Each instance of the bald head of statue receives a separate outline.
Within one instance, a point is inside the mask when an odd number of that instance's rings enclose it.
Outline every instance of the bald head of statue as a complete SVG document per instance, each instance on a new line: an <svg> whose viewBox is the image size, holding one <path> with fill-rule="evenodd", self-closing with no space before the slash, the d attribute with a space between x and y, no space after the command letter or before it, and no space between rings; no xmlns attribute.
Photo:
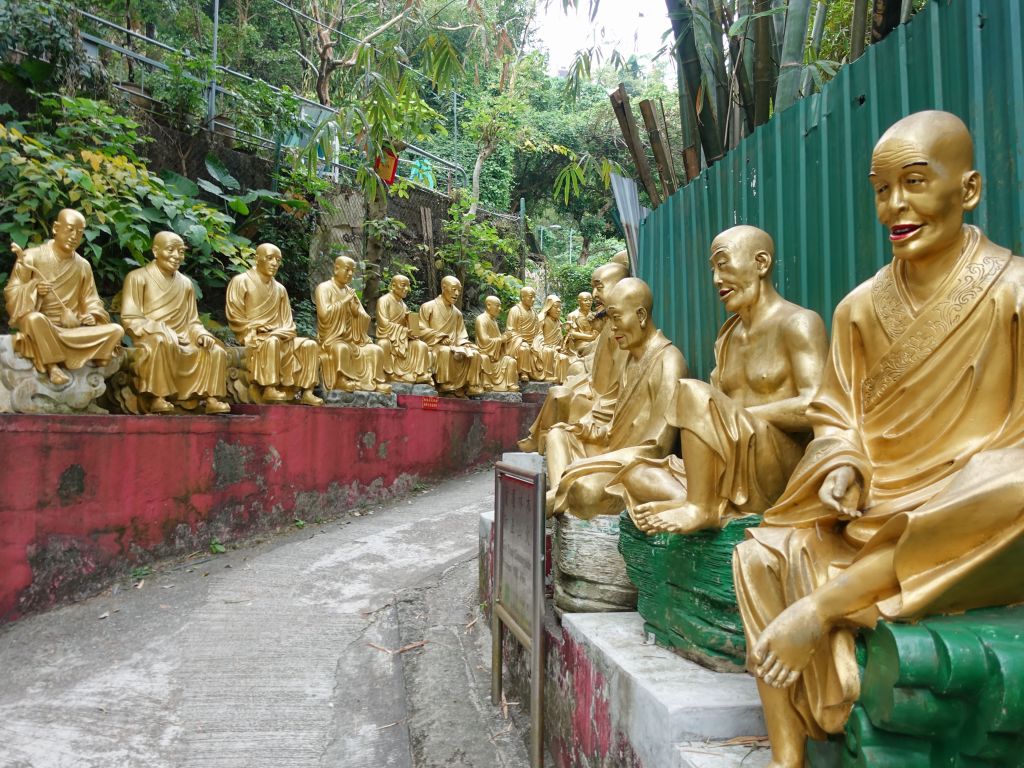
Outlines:
<svg viewBox="0 0 1024 768"><path fill-rule="evenodd" d="M751 225L737 225L718 234L712 242L709 261L716 291L728 312L735 313L757 304L763 297L770 296L774 289L771 284L771 275L774 264L775 248L771 236L765 231Z"/></svg>
<svg viewBox="0 0 1024 768"><path fill-rule="evenodd" d="M646 343L657 331L651 319L651 312L653 305L653 295L647 283L640 279L627 277L617 283L608 295L607 316L611 322L612 335L619 347L630 352L635 358L640 356Z"/></svg>
<svg viewBox="0 0 1024 768"><path fill-rule="evenodd" d="M185 256L185 245L183 239L175 233L170 231L160 231L152 240L152 252L158 268L165 276L170 276L177 272Z"/></svg>
<svg viewBox="0 0 1024 768"><path fill-rule="evenodd" d="M892 125L879 140L873 151L869 178L875 192L876 215L888 232L895 258L907 261L955 260L959 255L963 240L963 217L978 205L982 190L981 175L973 167L973 143L968 129L961 119L951 113L939 111L926 111L913 114Z"/></svg>
<svg viewBox="0 0 1024 768"><path fill-rule="evenodd" d="M606 299L611 290L616 284L629 275L629 266L618 261L611 261L593 270L591 282L594 304L600 308L604 307L607 303Z"/></svg>
<svg viewBox="0 0 1024 768"><path fill-rule="evenodd" d="M347 286L351 281L354 275L356 263L353 259L347 256L340 256L335 259L333 278L340 286Z"/></svg>
<svg viewBox="0 0 1024 768"><path fill-rule="evenodd" d="M456 304L461 296L462 288L461 282L454 276L449 275L442 278L440 286L441 288L441 296L444 303L450 306Z"/></svg>

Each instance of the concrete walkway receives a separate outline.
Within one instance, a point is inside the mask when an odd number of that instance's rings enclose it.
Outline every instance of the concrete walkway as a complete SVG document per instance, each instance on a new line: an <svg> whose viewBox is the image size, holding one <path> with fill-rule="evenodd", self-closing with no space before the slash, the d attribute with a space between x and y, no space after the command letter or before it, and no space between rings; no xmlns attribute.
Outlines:
<svg viewBox="0 0 1024 768"><path fill-rule="evenodd" d="M526 768L528 761L521 737L489 702L489 635L477 618L476 567L479 511L493 507L493 474L487 471L455 479L359 516L352 514L221 555L203 555L159 567L137 587L127 580L101 596L0 628L0 768L313 768L441 768Z"/></svg>

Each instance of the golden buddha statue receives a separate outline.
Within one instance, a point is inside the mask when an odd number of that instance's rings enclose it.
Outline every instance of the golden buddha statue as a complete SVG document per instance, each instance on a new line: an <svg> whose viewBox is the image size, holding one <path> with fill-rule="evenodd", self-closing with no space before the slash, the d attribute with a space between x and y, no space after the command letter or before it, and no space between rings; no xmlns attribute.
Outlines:
<svg viewBox="0 0 1024 768"><path fill-rule="evenodd" d="M385 382L383 349L371 342L368 332L370 319L351 284L356 264L352 258L340 256L335 259L334 277L317 286L314 294L317 313L318 341L321 348L321 366L325 387L349 392L362 391L390 394L392 388Z"/></svg>
<svg viewBox="0 0 1024 768"><path fill-rule="evenodd" d="M409 278L404 275L395 275L390 282L389 293L379 298L376 305L376 341L384 352L384 371L390 381L413 383L432 383L430 350L424 342L411 336L409 314L405 301L411 287Z"/></svg>
<svg viewBox="0 0 1024 768"><path fill-rule="evenodd" d="M263 403L277 403L292 402L297 395L303 405L317 406L324 402L312 392L319 380L319 351L317 343L311 339L298 337L286 288L274 278L282 263L282 253L276 245L265 243L255 248L256 263L254 267L232 278L227 288L226 315L230 327L244 347L251 381L255 383L255 401Z"/></svg>
<svg viewBox="0 0 1024 768"><path fill-rule="evenodd" d="M553 386L548 392L538 416L530 427L529 436L518 442L521 450L546 453L546 436L551 427L558 423L578 423L587 415L597 424L608 424L614 407L620 376L629 354L619 346L612 336L609 324L605 321L596 343L590 367L574 374L570 365L570 373L564 385ZM594 270L591 277L591 285L595 301L603 312L605 295L611 291L618 282L628 276L628 262L617 260L603 265Z"/></svg>
<svg viewBox="0 0 1024 768"><path fill-rule="evenodd" d="M716 289L730 316L719 332L715 347L716 366L708 383L691 379L680 379L667 421L680 429L681 455L660 459L641 458L624 469L609 490L623 498L638 528L648 533L667 532L682 534L708 528L719 528L734 518L763 512L776 501L805 449L811 428L805 410L818 389L827 353L825 325L817 314L784 300L773 287L774 244L769 234L754 227L740 225L719 234L712 243L710 261Z"/></svg>
<svg viewBox="0 0 1024 768"><path fill-rule="evenodd" d="M65 369L73 370L81 368L88 362L103 367L119 349L124 333L123 327L111 322L97 291L90 263L75 251L83 239L86 222L81 213L65 208L60 211L52 227L53 238L38 247L22 250L16 243L10 246L16 260L4 293L10 324L18 330L13 339L14 352L32 361L37 371L46 374L52 384L59 387L68 384L70 379Z"/></svg>
<svg viewBox="0 0 1024 768"><path fill-rule="evenodd" d="M890 127L874 147L869 174L878 218L891 241L894 260L844 298L835 310L831 345L821 387L808 412L815 436L781 497L734 553L734 570L738 602L748 640L748 666L757 677L776 768L803 766L807 735L818 739L841 731L860 690L853 632L882 618L900 620L1024 601L1024 559L1020 555L1024 470L1024 358L1020 330L1024 316L1024 260L990 242L978 228L964 224L964 214L977 206L983 189L967 127L953 114L932 111L913 114Z"/></svg>
<svg viewBox="0 0 1024 768"><path fill-rule="evenodd" d="M577 309L572 311L566 318L568 328L565 335L564 349L578 357L587 357L593 354L595 344L600 332L602 321L596 318L592 312L593 302L593 297L591 293L585 291L578 294L577 301Z"/></svg>
<svg viewBox="0 0 1024 768"><path fill-rule="evenodd" d="M561 319L562 303L560 297L554 294L549 294L546 298L538 317L541 325L540 330L535 341L535 345L539 350L545 366L543 373L543 380L561 384L565 379L569 362L568 356L562 352L564 341Z"/></svg>
<svg viewBox="0 0 1024 768"><path fill-rule="evenodd" d="M653 298L649 285L636 278L626 278L619 281L607 298L607 320L613 339L629 355L620 375L614 406L608 421L596 418L593 410L577 423L552 425L546 440L549 483L547 514L570 513L582 518L618 513L623 506L620 499L607 493L610 482L624 467L641 457L664 458L670 454L678 438L678 429L668 423L667 416L671 408L677 381L688 373L684 355L655 327L651 317Z"/></svg>
<svg viewBox="0 0 1024 768"><path fill-rule="evenodd" d="M441 294L436 298L421 305L419 312L419 336L430 348L435 357L435 379L438 391L444 394L467 395L477 395L483 392L481 384L481 354L468 338L462 313L456 305L461 296L462 284L455 276L445 276L441 282Z"/></svg>
<svg viewBox="0 0 1024 768"><path fill-rule="evenodd" d="M519 390L516 363L515 359L505 353L507 334L503 334L498 325L497 319L501 311L501 302L497 296L488 296L485 300L485 312L478 315L475 321L476 343L481 355L481 384L485 391L504 392L515 392Z"/></svg>
<svg viewBox="0 0 1024 768"><path fill-rule="evenodd" d="M532 310L536 297L536 290L526 285L520 292L520 302L511 308L507 316L506 329L508 336L507 352L516 359L520 380L544 381L546 377L545 371L555 369L554 351L544 347L541 320Z"/></svg>
<svg viewBox="0 0 1024 768"><path fill-rule="evenodd" d="M226 351L200 321L192 281L178 271L185 255L185 242L175 233L163 230L154 237L152 245L153 260L144 267L129 272L125 279L122 294L121 319L138 352L132 363L133 387L144 395L142 409L148 413L168 413L174 410L173 400L182 403L198 398L205 401L205 411L209 414L228 413L230 406L221 400L226 391Z"/></svg>

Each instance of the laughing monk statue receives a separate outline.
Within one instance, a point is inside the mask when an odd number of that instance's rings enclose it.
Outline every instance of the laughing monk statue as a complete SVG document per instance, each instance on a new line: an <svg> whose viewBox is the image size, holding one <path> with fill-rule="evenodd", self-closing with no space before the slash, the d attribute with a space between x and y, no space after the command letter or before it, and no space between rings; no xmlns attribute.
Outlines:
<svg viewBox="0 0 1024 768"><path fill-rule="evenodd" d="M748 667L758 678L775 768L803 766L807 735L817 739L840 732L860 691L853 633L882 619L902 620L1024 601L1024 260L997 246L962 219L979 204L983 181L973 166L973 145L967 127L955 115L933 111L913 114L890 127L874 147L870 175L878 218L889 234L894 260L840 301L834 316L832 342L821 388L809 411L815 436L780 500L734 552L734 569L738 601L748 642Z"/></svg>
<svg viewBox="0 0 1024 768"><path fill-rule="evenodd" d="M410 383L430 383L432 379L430 350L424 342L410 336L409 311L404 301L411 288L409 277L395 274L390 283L389 293L379 298L376 307L376 341L384 352L384 371L390 381Z"/></svg>
<svg viewBox="0 0 1024 768"><path fill-rule="evenodd" d="M261 403L290 403L298 395L302 404L312 406L321 405L323 401L312 392L319 380L319 352L317 343L311 339L298 337L286 288L274 278L282 263L282 253L276 245L265 243L256 247L256 266L234 277L228 284L226 300L226 314L229 325L246 350L246 357L251 379L256 385L250 392L257 390L255 400Z"/></svg>
<svg viewBox="0 0 1024 768"><path fill-rule="evenodd" d="M805 411L819 387L827 352L825 325L817 314L782 299L771 282L775 246L770 236L758 228L740 225L721 233L712 241L710 261L715 287L730 316L721 329L715 347L716 368L712 371L709 384L693 379L680 379L668 420L680 429L681 455L660 459L642 458L624 469L609 491L622 497L639 529L649 533L685 533L721 527L733 518L762 513L779 498L808 441L810 424Z"/></svg>
<svg viewBox="0 0 1024 768"><path fill-rule="evenodd" d="M23 250L16 244L11 245L16 261L4 293L10 324L19 330L13 341L15 352L33 362L36 370L47 375L52 384L59 387L69 383L70 379L64 368L75 370L92 361L101 366L106 364L120 346L124 331L120 325L109 322L109 317L98 294L90 264L75 251L83 239L86 222L81 213L70 209L60 211L52 228L53 238L40 246Z"/></svg>
<svg viewBox="0 0 1024 768"><path fill-rule="evenodd" d="M419 312L420 327L419 335L429 346L435 357L435 379L439 393L461 396L482 394L483 390L480 383L481 358L479 350L469 340L462 313L456 305L461 296L462 286L458 279L449 275L441 280L441 294L436 298L421 305Z"/></svg>
<svg viewBox="0 0 1024 768"><path fill-rule="evenodd" d="M197 398L205 401L205 411L209 414L228 413L230 406L221 400L226 390L227 352L200 321L192 281L178 271L185 254L185 244L181 237L172 232L162 231L155 236L152 243L153 260L146 266L129 272L125 279L122 295L122 322L139 351L132 363L134 386L143 396L143 411L150 413L170 413L175 409L171 400L183 402Z"/></svg>
<svg viewBox="0 0 1024 768"><path fill-rule="evenodd" d="M550 490L547 497L547 515L569 512L584 519L604 514L617 514L622 508L622 500L608 493L609 482L626 466L640 457L663 458L671 454L679 433L667 420L677 381L688 373L684 355L655 327L651 317L653 298L649 285L637 278L625 278L618 283L607 298L607 318L612 338L629 355L620 378L615 405L608 423L599 422L590 414L576 424L555 424L547 435L547 459Z"/></svg>
<svg viewBox="0 0 1024 768"><path fill-rule="evenodd" d="M355 261L346 256L340 256L335 259L334 277L316 286L315 301L317 312L318 339L321 349L321 364L325 388L330 390L377 392L390 395L391 387L385 383L383 350L371 341L367 332L370 324L370 318L350 284L355 270Z"/></svg>
<svg viewBox="0 0 1024 768"><path fill-rule="evenodd" d="M485 391L498 392L515 392L519 391L516 360L505 353L507 335L501 332L497 320L501 310L501 302L497 296L488 296L485 300L485 312L478 315L475 321L476 343L481 355L481 383Z"/></svg>
<svg viewBox="0 0 1024 768"><path fill-rule="evenodd" d="M596 342L590 367L572 374L570 365L570 374L564 385L557 385L550 388L539 413L529 431L529 436L518 442L521 451L545 453L548 430L557 423L576 423L588 415L598 424L608 424L614 407L620 376L629 354L619 347L607 322L603 322L603 326ZM623 259L605 264L594 270L590 279L595 302L603 314L605 297L619 281L628 276L628 262Z"/></svg>

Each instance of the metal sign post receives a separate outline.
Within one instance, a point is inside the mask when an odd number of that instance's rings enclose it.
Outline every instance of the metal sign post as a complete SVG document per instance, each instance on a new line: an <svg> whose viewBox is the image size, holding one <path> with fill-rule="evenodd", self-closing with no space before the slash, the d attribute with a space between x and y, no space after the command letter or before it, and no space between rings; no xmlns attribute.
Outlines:
<svg viewBox="0 0 1024 768"><path fill-rule="evenodd" d="M543 472L534 472L499 462L495 469L495 537L494 582L492 594L492 702L497 705L502 701L502 642L506 626L530 654L530 707L531 727L530 748L532 768L543 768L543 693L545 665L543 621L544 610L545 515L546 477Z"/></svg>

